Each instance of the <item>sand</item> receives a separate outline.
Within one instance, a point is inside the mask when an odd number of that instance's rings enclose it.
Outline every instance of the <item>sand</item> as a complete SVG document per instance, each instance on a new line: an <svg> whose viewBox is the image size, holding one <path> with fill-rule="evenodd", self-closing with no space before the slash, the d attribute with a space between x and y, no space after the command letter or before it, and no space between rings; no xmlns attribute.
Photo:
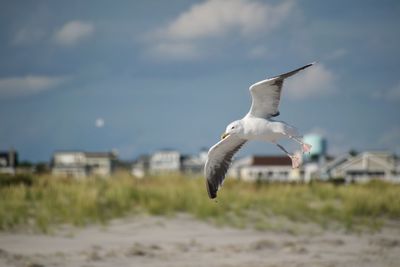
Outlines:
<svg viewBox="0 0 400 267"><path fill-rule="evenodd" d="M323 230L311 225L306 225L301 229L311 229L294 234L283 231L259 231L252 229L238 229L227 227L218 227L212 224L195 220L187 215L180 215L172 218L145 216L115 220L106 226L94 225L83 228L64 227L51 234L13 233L0 233L0 266L36 267L65 266L99 267L108 266L223 266L283 266L304 266L347 267L360 266L365 267L400 266L400 229L398 225L386 226L380 231L375 233L347 233L342 230Z"/></svg>

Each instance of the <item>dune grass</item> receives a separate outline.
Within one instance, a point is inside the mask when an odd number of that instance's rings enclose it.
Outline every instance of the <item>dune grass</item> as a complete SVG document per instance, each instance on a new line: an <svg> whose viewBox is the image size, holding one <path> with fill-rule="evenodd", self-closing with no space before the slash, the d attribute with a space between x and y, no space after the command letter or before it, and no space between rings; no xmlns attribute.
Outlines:
<svg viewBox="0 0 400 267"><path fill-rule="evenodd" d="M377 181L362 185L335 186L327 183L297 184L254 184L228 179L219 193L218 201L208 200L203 177L185 177L179 174L145 178L138 180L126 174L117 174L113 177L106 179L92 177L79 181L48 176L34 177L30 184L4 184L0 186L0 230L10 230L26 227L46 233L58 224L70 224L80 226L92 223L105 223L113 218L145 213L155 215L171 215L181 212L188 213L200 219L212 221L219 224L240 227L250 226L260 229L267 229L271 227L271 218L280 217L296 222L311 222L326 226L336 224L350 230L361 224L377 229L384 220L400 220L400 186Z"/></svg>

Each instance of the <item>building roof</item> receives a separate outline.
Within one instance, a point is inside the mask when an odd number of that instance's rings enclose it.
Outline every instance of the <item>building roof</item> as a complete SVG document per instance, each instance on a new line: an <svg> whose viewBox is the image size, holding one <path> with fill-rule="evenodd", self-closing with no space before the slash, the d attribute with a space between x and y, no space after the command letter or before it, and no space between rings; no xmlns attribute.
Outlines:
<svg viewBox="0 0 400 267"><path fill-rule="evenodd" d="M105 158L116 158L116 157L115 153L111 152L84 152L85 156L88 157Z"/></svg>
<svg viewBox="0 0 400 267"><path fill-rule="evenodd" d="M89 152L74 150L64 150L62 151L55 151L53 155L72 154L76 154L78 153L83 154L87 157L92 157L101 158L99 157L106 158L113 158L111 159L117 158L117 155L113 152Z"/></svg>
<svg viewBox="0 0 400 267"><path fill-rule="evenodd" d="M251 166L263 166L267 165L276 166L284 166L288 165L290 166L292 165L291 160L289 157L285 156L253 156L252 159Z"/></svg>
<svg viewBox="0 0 400 267"><path fill-rule="evenodd" d="M154 152L154 153L163 152L163 153L166 152L176 152L180 153L177 149L169 148L163 148L161 149L160 149Z"/></svg>
<svg viewBox="0 0 400 267"><path fill-rule="evenodd" d="M388 170L388 171L396 169L396 157L389 152L381 151L365 151L355 155L345 154L336 158L336 159L332 161L327 163L324 168L327 172L336 171L362 170L367 170L371 171L380 170Z"/></svg>

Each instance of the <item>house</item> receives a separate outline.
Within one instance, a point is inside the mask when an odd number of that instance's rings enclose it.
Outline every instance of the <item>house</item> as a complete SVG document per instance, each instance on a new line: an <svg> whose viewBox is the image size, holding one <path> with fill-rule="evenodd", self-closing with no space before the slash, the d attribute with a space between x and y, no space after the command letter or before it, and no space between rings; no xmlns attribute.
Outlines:
<svg viewBox="0 0 400 267"><path fill-rule="evenodd" d="M13 175L15 174L16 168L18 164L18 154L15 150L11 149L8 151L0 151L0 173L12 174Z"/></svg>
<svg viewBox="0 0 400 267"><path fill-rule="evenodd" d="M394 182L400 182L399 159L394 155L388 152L366 151L356 155L346 154L339 157L322 167L322 172L326 174L329 178L336 178L340 177L345 179L346 182L366 182L375 179L384 180Z"/></svg>
<svg viewBox="0 0 400 267"><path fill-rule="evenodd" d="M86 162L87 167L88 165L89 175L108 176L113 172L117 158L117 155L113 152L85 152Z"/></svg>
<svg viewBox="0 0 400 267"><path fill-rule="evenodd" d="M58 176L85 177L91 175L108 176L112 173L114 168L115 162L117 158L115 154L111 152L94 152L72 151L60 151L54 153L52 160L52 174Z"/></svg>
<svg viewBox="0 0 400 267"><path fill-rule="evenodd" d="M149 170L151 174L155 174L169 172L180 172L181 170L181 153L175 150L160 150L151 155L149 162Z"/></svg>
<svg viewBox="0 0 400 267"><path fill-rule="evenodd" d="M206 150L202 150L199 154L195 155L185 156L182 157L182 172L188 174L199 174L203 173L204 166L206 162L207 158L207 152Z"/></svg>
<svg viewBox="0 0 400 267"><path fill-rule="evenodd" d="M149 171L150 161L150 156L146 155L142 155L134 162L132 166L131 173L132 175L138 178L142 178L146 176L146 175Z"/></svg>
<svg viewBox="0 0 400 267"><path fill-rule="evenodd" d="M248 181L277 181L281 182L288 181L300 181L300 171L297 169L292 169L292 165L290 157L285 156L250 156L235 161L228 172L228 176L231 176L241 180Z"/></svg>
<svg viewBox="0 0 400 267"><path fill-rule="evenodd" d="M156 174L172 172L181 172L187 174L199 174L203 172L204 166L207 159L207 151L203 150L197 155L183 155L179 152L175 150L161 150L156 152L150 156L144 155L140 156L132 165L131 174L136 177L141 178L145 177L148 174Z"/></svg>

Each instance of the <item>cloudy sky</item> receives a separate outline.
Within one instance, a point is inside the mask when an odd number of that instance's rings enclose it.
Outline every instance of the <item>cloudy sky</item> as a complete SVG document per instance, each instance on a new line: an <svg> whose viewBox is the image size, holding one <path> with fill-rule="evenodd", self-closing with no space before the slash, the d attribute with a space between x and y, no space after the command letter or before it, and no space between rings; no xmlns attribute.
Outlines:
<svg viewBox="0 0 400 267"><path fill-rule="evenodd" d="M282 96L280 119L298 127L302 133L317 132L328 138L330 154L338 154L350 150L387 149L400 154L400 1L336 1L302 0L264 1L260 0L202 1L163 0L143 1L104 1L98 0L78 1L11 1L1 1L0 17L0 149L16 148L22 159L36 161L49 160L54 150L76 150L99 151L117 149L121 158L128 159L162 148L174 148L186 153L194 153L215 143L227 124L247 113L250 103L248 88L252 83L314 61L319 64L288 81ZM270 144L254 143L240 153L279 154L279 150Z"/></svg>

